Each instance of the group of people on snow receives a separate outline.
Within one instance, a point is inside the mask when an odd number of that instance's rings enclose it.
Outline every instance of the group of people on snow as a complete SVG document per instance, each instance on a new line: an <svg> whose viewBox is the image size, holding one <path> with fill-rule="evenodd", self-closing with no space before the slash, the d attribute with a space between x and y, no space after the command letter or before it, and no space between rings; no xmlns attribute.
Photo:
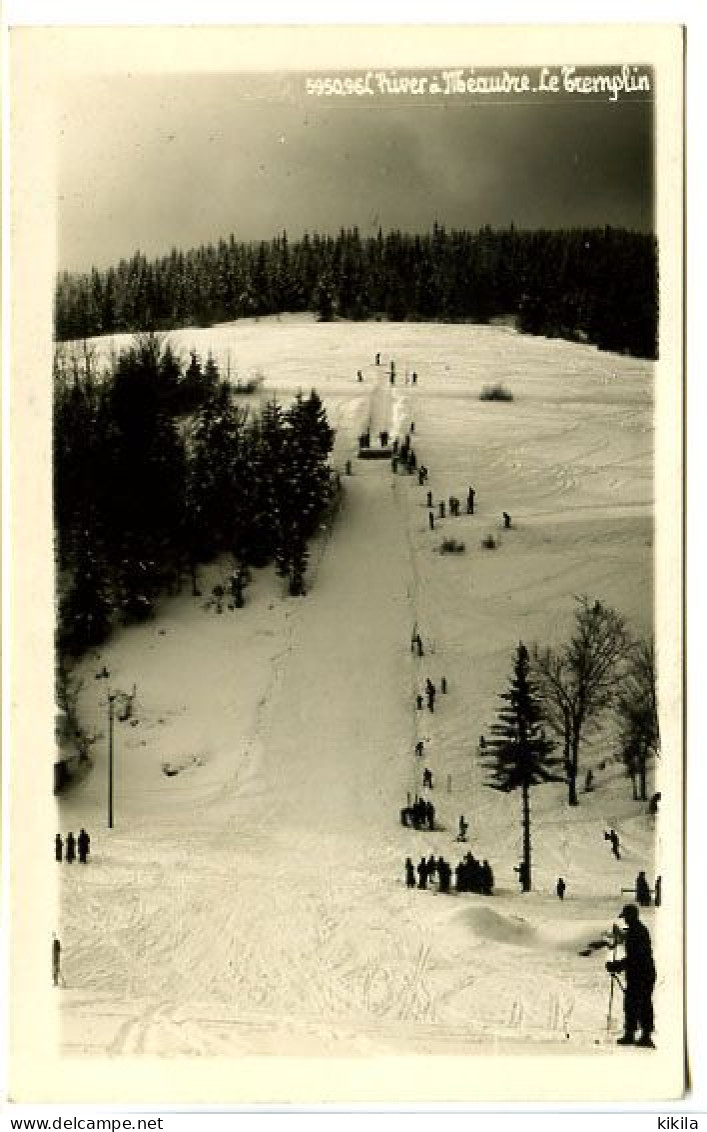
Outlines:
<svg viewBox="0 0 707 1132"><path fill-rule="evenodd" d="M64 858L64 850L67 863L71 863L76 859L77 853L80 863L87 863L91 840L89 834L82 827L77 838L72 831L67 834L65 845L61 834L57 833L55 840L55 858L60 864Z"/></svg>
<svg viewBox="0 0 707 1132"><path fill-rule="evenodd" d="M403 826L411 827L417 829L425 829L434 830L435 808L430 800L416 796L414 802L402 808L400 812L400 819Z"/></svg>
<svg viewBox="0 0 707 1132"><path fill-rule="evenodd" d="M454 887L456 892L470 892L492 896L494 884L493 872L488 861L479 862L469 851L454 869L441 854L437 859L432 853L428 858L422 857L416 867L411 858L407 856L405 863L406 884L408 888L427 889L431 882L436 878L439 892L450 892L452 879L454 874Z"/></svg>

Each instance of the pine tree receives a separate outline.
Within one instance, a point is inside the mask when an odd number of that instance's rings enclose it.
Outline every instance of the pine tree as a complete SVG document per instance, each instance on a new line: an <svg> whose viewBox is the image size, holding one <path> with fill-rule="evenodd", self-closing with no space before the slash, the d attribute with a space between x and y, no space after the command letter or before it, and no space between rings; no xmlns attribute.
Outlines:
<svg viewBox="0 0 707 1132"><path fill-rule="evenodd" d="M111 597L108 567L100 548L94 542L95 532L87 529L81 532L76 551L72 582L59 608L58 642L60 650L78 655L86 649L103 641L110 630L113 611L113 602Z"/></svg>
<svg viewBox="0 0 707 1132"><path fill-rule="evenodd" d="M498 711L498 720L492 727L484 762L491 772L491 780L487 785L506 793L520 788L522 799L522 833L523 853L521 878L524 892L532 889L530 818L530 790L534 785L564 780L555 770L560 761L552 753L556 744L545 737L541 704L530 678L530 664L528 650L522 642L517 647L509 690L499 695L506 705Z"/></svg>

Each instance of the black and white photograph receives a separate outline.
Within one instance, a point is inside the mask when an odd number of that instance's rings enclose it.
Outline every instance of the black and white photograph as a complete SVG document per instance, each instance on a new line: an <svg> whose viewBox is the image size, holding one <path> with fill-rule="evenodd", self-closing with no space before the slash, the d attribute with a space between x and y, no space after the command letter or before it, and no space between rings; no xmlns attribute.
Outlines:
<svg viewBox="0 0 707 1132"><path fill-rule="evenodd" d="M22 28L9 34L13 68L12 695L10 1082L19 1101L176 1103L673 1100L685 1091L682 666L682 29L663 27L356 28Z"/></svg>

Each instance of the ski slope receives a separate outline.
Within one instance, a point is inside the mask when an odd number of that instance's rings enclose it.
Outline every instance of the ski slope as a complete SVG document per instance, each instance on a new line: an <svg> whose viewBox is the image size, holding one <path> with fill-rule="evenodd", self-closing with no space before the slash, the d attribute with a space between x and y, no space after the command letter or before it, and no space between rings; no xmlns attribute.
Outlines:
<svg viewBox="0 0 707 1132"><path fill-rule="evenodd" d="M340 513L313 548L307 598L289 599L271 568L256 572L242 611L207 609L211 587L228 576L228 561L203 570L201 600L184 593L163 601L153 622L117 632L79 665L81 717L95 735L93 772L59 798L57 829L86 827L92 835L91 863L60 868L65 987L61 992L61 1046L67 1056L384 1055L562 1050L601 1055L616 1035L607 1035L605 953L582 959L577 951L612 924L639 869L661 872L661 829L634 800L606 729L586 742L581 764L594 770L596 789L570 812L562 785L537 788L532 796L535 891L521 897L512 868L520 858L520 799L486 789L477 738L492 725L517 642L559 643L570 630L575 595L586 593L620 609L637 633L651 632L653 592L653 376L651 363L600 353L588 346L519 336L507 327L318 323L300 315L173 332L172 345L213 355L240 377L263 372L262 398L318 389L337 432L333 463L353 462ZM454 866L467 847L454 843L461 813L469 823L469 848L492 863L497 884L494 897L405 889L403 859L442 853ZM425 489L381 461L356 461L357 435L368 425L402 437L414 420L413 447L431 473ZM136 685L134 720L115 724L115 829L106 829L108 687L129 692ZM432 770L439 831L402 829L397 816L408 795L420 791L423 764ZM464 499L469 484L476 488L476 513L427 524L426 494ZM450 688L433 713L415 710L415 695L429 675L438 686L443 674ZM511 403L480 402L480 388L500 381L514 392ZM447 534L466 542L463 555L440 555L436 549ZM612 826L621 834L622 861L614 860L602 833ZM413 656L409 636L417 624L426 656ZM569 886L563 904L553 894L559 874ZM498 538L495 551L480 545L488 533ZM413 754L418 737L426 743L422 761ZM502 530L503 510L512 514L513 529ZM387 378L390 358L398 371L394 387ZM644 915L653 932L661 912ZM121 341L98 341L106 352Z"/></svg>

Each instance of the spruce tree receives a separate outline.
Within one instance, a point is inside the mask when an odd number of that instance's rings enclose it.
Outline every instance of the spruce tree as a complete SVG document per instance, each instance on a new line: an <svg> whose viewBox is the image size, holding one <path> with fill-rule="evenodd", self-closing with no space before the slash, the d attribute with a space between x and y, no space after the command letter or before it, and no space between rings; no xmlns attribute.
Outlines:
<svg viewBox="0 0 707 1132"><path fill-rule="evenodd" d="M522 843L523 849L521 881L524 893L532 889L530 817L530 789L541 783L563 781L563 776L555 771L561 761L552 754L555 744L544 735L541 703L530 679L530 664L528 650L522 642L517 647L509 689L499 695L506 705L498 710L498 721L492 726L484 761L491 773L490 787L505 792L521 789L522 805Z"/></svg>

